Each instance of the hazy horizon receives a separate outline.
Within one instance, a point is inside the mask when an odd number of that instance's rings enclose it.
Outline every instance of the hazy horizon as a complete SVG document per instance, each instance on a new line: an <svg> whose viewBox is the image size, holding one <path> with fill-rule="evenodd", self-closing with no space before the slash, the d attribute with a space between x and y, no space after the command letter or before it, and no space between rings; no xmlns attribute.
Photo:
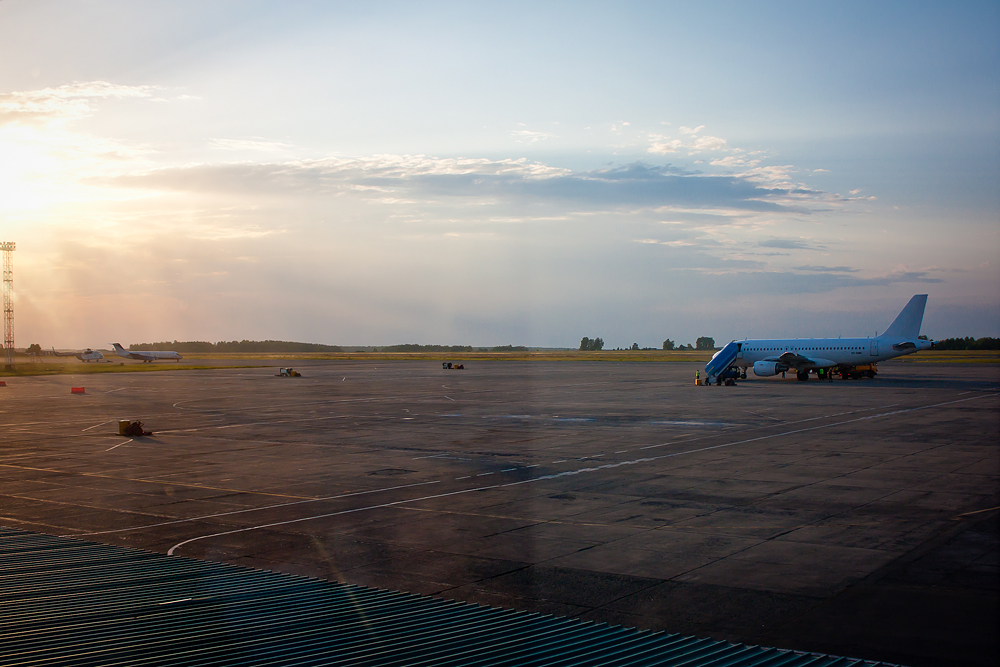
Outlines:
<svg viewBox="0 0 1000 667"><path fill-rule="evenodd" d="M601 336L609 348L745 338L871 335L884 329L913 294L930 294L922 332L933 338L1000 336L1000 11L995 3L934 4L650 3L510 3L491 7L456 3L287 3L4 0L0 5L0 241L13 241L16 346L101 347L108 340L285 340L337 345L419 344L574 348L583 336Z"/></svg>

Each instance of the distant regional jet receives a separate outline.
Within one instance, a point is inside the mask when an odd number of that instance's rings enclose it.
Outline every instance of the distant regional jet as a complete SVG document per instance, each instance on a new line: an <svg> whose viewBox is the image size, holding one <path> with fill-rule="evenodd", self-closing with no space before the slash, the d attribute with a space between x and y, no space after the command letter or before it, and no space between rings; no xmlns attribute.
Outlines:
<svg viewBox="0 0 1000 667"><path fill-rule="evenodd" d="M173 359L179 362L183 357L178 353L174 351L132 351L124 349L120 343L112 343L113 347L116 353L122 358L140 360L147 364L160 359Z"/></svg>
<svg viewBox="0 0 1000 667"><path fill-rule="evenodd" d="M873 338L768 339L733 341L717 352L705 367L706 383L721 383L722 379L739 376L745 379L747 368L752 367L755 375L767 377L794 370L799 381L808 380L811 372L822 378L830 378L832 370L839 370L843 376L855 369L893 358L932 348L934 342L918 338L927 299L927 294L913 296L886 331Z"/></svg>

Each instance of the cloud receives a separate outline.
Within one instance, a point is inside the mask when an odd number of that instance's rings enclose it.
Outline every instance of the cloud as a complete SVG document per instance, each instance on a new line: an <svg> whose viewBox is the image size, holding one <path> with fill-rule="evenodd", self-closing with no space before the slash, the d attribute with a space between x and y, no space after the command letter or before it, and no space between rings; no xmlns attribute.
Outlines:
<svg viewBox="0 0 1000 667"><path fill-rule="evenodd" d="M0 94L0 125L13 124L44 124L75 119L90 114L92 100L115 98L150 98L158 87L149 85L133 86L114 84L102 81L67 84L60 87Z"/></svg>
<svg viewBox="0 0 1000 667"><path fill-rule="evenodd" d="M576 172L522 159L497 160L461 158L440 159L423 156L375 156L366 158L332 158L323 160L274 163L233 163L190 165L114 175L92 180L96 184L151 190L270 196L309 193L320 195L372 197L375 191L378 195L425 202L459 198L463 201L515 201L592 207L629 208L673 207L683 209L730 210L756 212L808 213L810 202L825 203L827 193L771 187L743 176L694 174L669 166L651 166L640 163L591 171Z"/></svg>
<svg viewBox="0 0 1000 667"><path fill-rule="evenodd" d="M700 136L688 148L689 154L706 151L723 151L728 149L726 140L717 137L709 136Z"/></svg>
<svg viewBox="0 0 1000 667"><path fill-rule="evenodd" d="M743 157L732 155L721 158L717 158L710 161L710 164L714 166L733 167L756 167L761 161L757 159L749 160Z"/></svg>
<svg viewBox="0 0 1000 667"><path fill-rule="evenodd" d="M898 283L944 283L943 279L928 276L928 271L918 271L898 270L889 274L883 276L870 279L870 284L876 285Z"/></svg>
<svg viewBox="0 0 1000 667"><path fill-rule="evenodd" d="M258 138L250 139L231 139L217 138L210 142L212 148L227 150L250 151L285 151L293 147L289 144L275 141L270 141Z"/></svg>
<svg viewBox="0 0 1000 667"><path fill-rule="evenodd" d="M760 241L755 245L764 248L791 249L817 250L822 248L822 246L817 246L806 242L800 239L783 239L776 238L768 240Z"/></svg>
<svg viewBox="0 0 1000 667"><path fill-rule="evenodd" d="M652 133L647 136L652 143L647 152L654 154L674 153L685 150L689 156L705 152L720 152L741 151L729 147L725 139L712 136L694 136L705 127L703 125L695 128L681 127L680 132L690 138L686 141L681 139L672 139L668 136Z"/></svg>
<svg viewBox="0 0 1000 667"><path fill-rule="evenodd" d="M795 270L812 272L833 273L856 273L860 270L851 267L843 266L830 267L817 265L804 265L793 267Z"/></svg>
<svg viewBox="0 0 1000 667"><path fill-rule="evenodd" d="M544 132L525 130L515 130L510 133L520 143L525 143L529 144L555 137L553 134Z"/></svg>
<svg viewBox="0 0 1000 667"><path fill-rule="evenodd" d="M811 274L803 274L784 271L736 271L721 273L710 268L696 270L701 276L702 286L706 293L725 291L731 296L770 294L775 296L801 294L813 294L829 292L840 289L856 289L864 287L887 287L894 284L917 283L939 283L944 281L939 279L927 277L925 272L902 271L880 276L865 277L835 273L818 272Z"/></svg>
<svg viewBox="0 0 1000 667"><path fill-rule="evenodd" d="M684 147L683 141L676 139L672 140L669 140L654 142L648 150L649 153L658 154L676 153L677 152Z"/></svg>

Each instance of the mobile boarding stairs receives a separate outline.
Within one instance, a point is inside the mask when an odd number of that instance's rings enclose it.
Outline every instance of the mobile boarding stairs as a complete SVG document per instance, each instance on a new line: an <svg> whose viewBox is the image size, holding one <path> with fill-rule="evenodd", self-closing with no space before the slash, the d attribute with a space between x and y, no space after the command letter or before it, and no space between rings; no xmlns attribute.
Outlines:
<svg viewBox="0 0 1000 667"><path fill-rule="evenodd" d="M745 372L732 364L738 357L741 350L742 342L734 341L729 343L716 353L705 367L705 384L721 384L723 380L734 379L741 377L745 379Z"/></svg>

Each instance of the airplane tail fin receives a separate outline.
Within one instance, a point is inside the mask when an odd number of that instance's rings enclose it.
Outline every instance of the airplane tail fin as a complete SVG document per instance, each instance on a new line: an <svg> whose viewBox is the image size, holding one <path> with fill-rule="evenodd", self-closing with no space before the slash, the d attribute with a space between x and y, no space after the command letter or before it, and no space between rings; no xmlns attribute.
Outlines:
<svg viewBox="0 0 1000 667"><path fill-rule="evenodd" d="M904 308L880 337L899 337L915 339L919 334L928 294L913 296Z"/></svg>

